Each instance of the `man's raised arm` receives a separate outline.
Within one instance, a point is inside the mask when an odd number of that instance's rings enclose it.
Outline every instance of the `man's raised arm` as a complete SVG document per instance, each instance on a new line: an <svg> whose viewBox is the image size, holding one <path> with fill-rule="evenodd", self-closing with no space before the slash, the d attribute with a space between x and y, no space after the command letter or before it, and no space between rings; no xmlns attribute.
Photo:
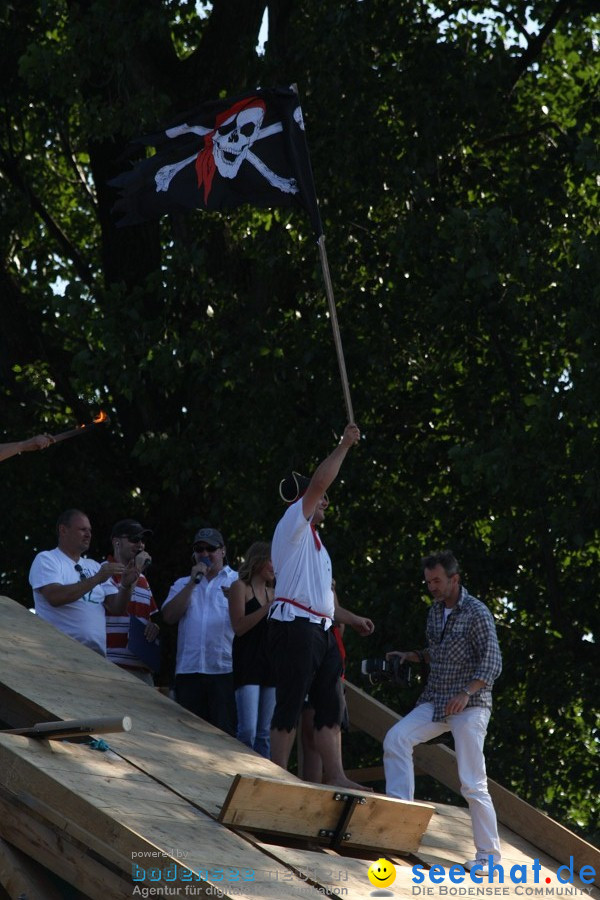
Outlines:
<svg viewBox="0 0 600 900"><path fill-rule="evenodd" d="M338 445L319 465L313 474L309 485L302 499L304 516L307 520L311 518L318 503L337 476L348 451L353 446L360 441L360 431L357 425L350 423L346 427Z"/></svg>

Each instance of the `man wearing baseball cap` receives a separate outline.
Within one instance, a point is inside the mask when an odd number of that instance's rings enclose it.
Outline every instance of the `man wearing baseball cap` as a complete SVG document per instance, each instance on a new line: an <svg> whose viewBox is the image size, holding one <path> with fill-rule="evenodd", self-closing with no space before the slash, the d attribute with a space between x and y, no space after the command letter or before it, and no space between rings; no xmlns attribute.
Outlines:
<svg viewBox="0 0 600 900"><path fill-rule="evenodd" d="M232 644L234 635L229 615L228 599L224 591L238 576L225 562L226 550L222 534L211 526L196 531L192 546L192 564L190 575L178 579L172 586L161 610L164 622L178 625L177 650L175 680L175 697L181 705L227 733L236 735L236 711L233 679Z"/></svg>
<svg viewBox="0 0 600 900"><path fill-rule="evenodd" d="M362 787L348 779L343 770L340 735L344 704L341 680L342 660L331 625L335 614L336 622L349 625L362 635L371 634L374 628L372 621L335 606L331 560L316 529L323 521L328 503L327 490L337 476L349 449L359 441L360 433L356 424L348 424L339 444L326 459L321 462L310 479L294 473L280 483L280 494L290 505L276 527L272 542L272 558L276 579L276 589L268 624L269 652L275 672L276 702L271 731L271 759L286 769L299 718L307 696L314 711L315 747L323 762L323 782L356 789Z"/></svg>
<svg viewBox="0 0 600 900"><path fill-rule="evenodd" d="M128 565L133 564L139 574L126 609L121 616L106 614L107 658L151 686L154 685L153 673L148 663L141 658L130 645L135 639L130 630L137 627L132 617L138 620L143 629L143 638L149 646L155 642L159 632L159 626L150 619L159 612L145 574L152 559L145 549L146 536L153 534L151 530L142 526L140 522L134 519L124 519L116 522L111 531L112 553L106 559ZM115 575L112 580L118 588L121 576ZM150 654L142 653L146 658L150 659Z"/></svg>

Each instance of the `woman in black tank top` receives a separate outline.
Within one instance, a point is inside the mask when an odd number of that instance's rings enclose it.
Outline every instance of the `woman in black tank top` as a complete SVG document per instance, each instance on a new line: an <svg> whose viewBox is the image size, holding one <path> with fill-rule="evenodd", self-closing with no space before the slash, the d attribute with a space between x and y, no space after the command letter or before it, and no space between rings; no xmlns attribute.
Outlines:
<svg viewBox="0 0 600 900"><path fill-rule="evenodd" d="M273 601L274 593L273 589L274 575L270 555L270 543L256 542L251 545L238 572L239 580L231 585L229 595L229 613L235 636L233 642L233 672L238 721L237 738L265 757L270 758L270 727L275 701L275 690L267 648L267 613Z"/></svg>

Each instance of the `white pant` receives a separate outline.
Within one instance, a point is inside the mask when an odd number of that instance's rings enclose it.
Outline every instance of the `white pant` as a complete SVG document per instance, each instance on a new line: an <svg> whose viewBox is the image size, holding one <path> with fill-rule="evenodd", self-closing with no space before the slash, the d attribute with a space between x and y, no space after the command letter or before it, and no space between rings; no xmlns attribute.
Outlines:
<svg viewBox="0 0 600 900"><path fill-rule="evenodd" d="M414 800L414 781L413 748L416 744L428 741L450 730L453 734L462 794L469 806L477 857L486 859L491 854L497 863L501 857L500 845L495 811L488 790L483 747L490 715L490 709L478 707L468 707L460 713L446 717L447 721L433 723L433 703L423 703L417 706L388 732L384 740L384 764L386 780L386 792L390 796L408 800Z"/></svg>

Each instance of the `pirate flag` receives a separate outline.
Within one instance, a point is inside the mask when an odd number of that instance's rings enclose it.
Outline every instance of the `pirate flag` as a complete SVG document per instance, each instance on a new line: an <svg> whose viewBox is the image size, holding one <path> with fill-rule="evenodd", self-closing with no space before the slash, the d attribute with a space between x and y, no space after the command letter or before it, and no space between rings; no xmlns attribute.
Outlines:
<svg viewBox="0 0 600 900"><path fill-rule="evenodd" d="M121 215L119 226L135 224L159 217L167 213L194 208L221 210L247 203L259 207L288 206L302 207L307 211L317 239L323 232L305 135L302 113L295 90L278 88L256 90L237 97L205 103L184 115L163 130L140 138L134 142L156 147L156 153L110 181L110 185L119 188L121 195L113 211Z"/></svg>

